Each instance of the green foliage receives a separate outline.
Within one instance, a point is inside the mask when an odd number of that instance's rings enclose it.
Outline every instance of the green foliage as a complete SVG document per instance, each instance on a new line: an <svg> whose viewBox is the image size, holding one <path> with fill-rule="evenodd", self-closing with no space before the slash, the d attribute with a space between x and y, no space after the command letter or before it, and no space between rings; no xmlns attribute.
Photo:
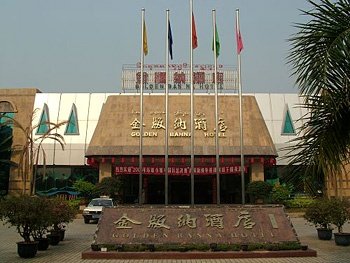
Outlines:
<svg viewBox="0 0 350 263"><path fill-rule="evenodd" d="M67 201L57 198L50 199L45 197L40 197L24 195L19 196L8 196L0 201L0 217L5 223L16 227L17 231L26 242L30 242L32 237L35 239L43 237L51 226L54 230L58 230L68 223L72 221L75 217L77 210L69 205Z"/></svg>
<svg viewBox="0 0 350 263"><path fill-rule="evenodd" d="M277 184L273 186L271 194L271 199L272 203L280 204L284 204L286 200L288 200L290 196L290 192L289 188L285 185L281 185Z"/></svg>
<svg viewBox="0 0 350 263"><path fill-rule="evenodd" d="M72 199L67 201L70 207L71 207L77 211L78 211L81 203L81 199L79 198L75 198L77 199Z"/></svg>
<svg viewBox="0 0 350 263"><path fill-rule="evenodd" d="M287 166L288 173L283 176L283 180L294 187L296 192L302 192L306 193L311 196L319 196L319 191L324 192L324 179L325 175L320 169L318 172L316 167L312 165L308 166L298 165L291 166Z"/></svg>
<svg viewBox="0 0 350 263"><path fill-rule="evenodd" d="M238 251L242 250L242 244L218 243L219 244L214 243L210 244L132 244L114 245L108 244L92 245L92 249L95 251L98 251L102 248L107 248L107 251L133 252L154 251L178 251L182 252L193 251ZM294 241L289 242L273 243L253 243L245 244L248 251L281 250L300 250L301 246L300 242Z"/></svg>
<svg viewBox="0 0 350 263"><path fill-rule="evenodd" d="M50 199L49 199L45 197L35 197L36 199L36 203L38 207L37 209L41 212L37 215L38 217L38 221L36 225L34 226L33 231L31 234L35 240L36 239L44 238L51 224L52 212L52 208L51 204Z"/></svg>
<svg viewBox="0 0 350 263"><path fill-rule="evenodd" d="M217 244L217 249L215 250L220 251L239 251L240 249L240 245L238 244Z"/></svg>
<svg viewBox="0 0 350 263"><path fill-rule="evenodd" d="M54 199L50 199L51 213L51 217L50 222L54 231L57 231L64 228L66 224L67 224L73 220L78 212L77 209L69 205L69 203L65 200L63 200L59 198L52 198Z"/></svg>
<svg viewBox="0 0 350 263"><path fill-rule="evenodd" d="M8 224L15 227L20 236L24 239L25 242L30 242L34 231L40 227L45 223L42 216L47 216L41 214L47 212L47 206L46 202L42 199L38 197L32 197L25 195L15 197L17 196L9 196L4 199L0 200L0 216L4 223Z"/></svg>
<svg viewBox="0 0 350 263"><path fill-rule="evenodd" d="M329 199L323 198L322 199L318 199L314 202L306 209L304 217L307 221L315 225L316 227L321 228L330 229L330 226L332 219L331 215L333 210L333 204Z"/></svg>
<svg viewBox="0 0 350 263"><path fill-rule="evenodd" d="M118 198L119 195L122 188L122 182L120 178L116 176L111 176L113 177L107 177L102 179L96 186L96 193L101 196L104 195L109 196L117 202L119 201Z"/></svg>
<svg viewBox="0 0 350 263"><path fill-rule="evenodd" d="M295 27L299 30L290 40L292 46L288 59L293 70L292 74L296 76L296 84L304 98L304 102L302 106L308 113L302 117L302 124L299 131L299 135L290 146L284 149L290 152L285 157L291 159L290 164L299 167L306 166L305 177L323 174L336 184L337 178L343 168L342 164L349 158L350 134L350 127L349 123L350 115L350 26L349 14L350 4L347 0L332 1L326 0L316 1L308 0L313 10L302 12L311 20L304 23L297 23Z"/></svg>
<svg viewBox="0 0 350 263"><path fill-rule="evenodd" d="M307 208L316 201L313 198L309 197L295 197L295 198L288 200L286 200L284 204L285 204L286 208Z"/></svg>
<svg viewBox="0 0 350 263"><path fill-rule="evenodd" d="M348 200L342 200L338 198L332 198L330 201L330 205L332 206L332 210L330 212L331 223L335 225L338 229L338 232L341 233L342 231L342 227L346 222L350 220L350 204Z"/></svg>
<svg viewBox="0 0 350 263"><path fill-rule="evenodd" d="M266 182L262 181L252 181L254 182L250 182L247 187L247 192L254 200L259 199L264 199L268 198L271 192L272 188L272 186Z"/></svg>
<svg viewBox="0 0 350 263"><path fill-rule="evenodd" d="M96 189L96 186L90 182L86 181L82 179L78 179L80 180L75 181L73 185L73 188L80 193L80 196L85 198L87 199L91 199L93 196Z"/></svg>
<svg viewBox="0 0 350 263"><path fill-rule="evenodd" d="M284 242L280 243L268 243L264 246L266 250L274 251L287 250L297 250L301 249L301 244L298 242Z"/></svg>

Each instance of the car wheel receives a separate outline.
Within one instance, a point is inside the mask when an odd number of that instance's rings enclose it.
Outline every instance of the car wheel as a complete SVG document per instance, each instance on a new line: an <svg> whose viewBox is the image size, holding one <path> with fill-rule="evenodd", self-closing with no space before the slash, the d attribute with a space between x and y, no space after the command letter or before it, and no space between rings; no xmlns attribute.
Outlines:
<svg viewBox="0 0 350 263"><path fill-rule="evenodd" d="M89 224L90 220L89 219L85 219L84 217L84 222L85 224Z"/></svg>

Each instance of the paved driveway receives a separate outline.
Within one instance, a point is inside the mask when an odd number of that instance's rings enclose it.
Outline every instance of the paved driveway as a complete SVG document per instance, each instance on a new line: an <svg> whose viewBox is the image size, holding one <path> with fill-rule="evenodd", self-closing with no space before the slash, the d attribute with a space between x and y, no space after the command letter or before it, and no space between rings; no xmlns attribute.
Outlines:
<svg viewBox="0 0 350 263"><path fill-rule="evenodd" d="M303 244L308 244L310 248L317 250L318 257L314 258L298 258L256 259L250 259L196 260L105 260L81 260L81 251L89 249L96 226L96 224L85 225L82 219L77 219L70 223L66 232L66 236L64 241L60 242L58 246L50 246L47 251L39 251L35 258L31 259L21 259L17 254L17 247L16 242L22 240L16 232L15 228L4 226L0 223L0 262L12 263L19 262L43 262L47 263L62 262L83 262L88 263L103 262L107 262L152 263L150 262L165 263L198 263L202 262L207 263L222 263L235 262L270 263L281 262L290 263L294 262L313 263L317 263L321 262L328 263L332 262L337 263L350 263L350 247L342 247L336 246L333 239L329 241L321 241L317 239L317 234L315 228L307 224L303 218L292 218L292 222L300 239ZM346 224L344 230L350 233L350 225Z"/></svg>

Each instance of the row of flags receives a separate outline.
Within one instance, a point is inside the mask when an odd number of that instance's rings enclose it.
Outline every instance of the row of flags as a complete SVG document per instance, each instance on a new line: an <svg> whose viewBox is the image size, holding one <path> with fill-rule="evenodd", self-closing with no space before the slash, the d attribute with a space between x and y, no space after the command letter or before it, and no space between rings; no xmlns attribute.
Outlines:
<svg viewBox="0 0 350 263"><path fill-rule="evenodd" d="M242 91L240 77L241 73L240 72L241 67L240 64L240 54L243 49L243 43L239 27L239 11L237 8L236 13L236 32L238 68L238 77L240 129L241 159L242 202L243 205L245 202L244 191L245 187L244 178L244 174L243 135L242 97ZM191 98L190 105L191 109L190 113L191 121L191 134L194 134L194 127L193 123L194 113L194 98L193 75L193 50L198 47L198 41L194 16L193 11L193 5L192 0L190 0L190 13L192 16L190 22L191 23L190 34L191 45L190 50L190 66ZM169 114L168 95L169 95L167 81L168 81L169 57L173 60L173 39L169 16L169 10L166 10L167 17L166 21L167 31L166 58L165 65L166 73L165 98L165 110L166 118L165 131L168 135L168 118ZM213 29L213 35L212 48L214 57L215 87L215 122L218 123L219 107L218 98L217 75L217 59L220 53L220 43L216 21L216 11L212 9ZM141 18L141 54L141 83L144 83L143 78L144 56L148 54L148 49L146 25L144 17L145 9L142 9ZM217 188L216 195L217 203L220 204L220 186L219 159L219 146L218 133L215 133L216 170L217 172L216 176ZM142 161L143 157L143 136L140 136L139 167L139 203L142 204L143 181L142 176L143 166ZM168 136L165 136L165 183L164 187L165 199L165 205L168 205L168 154ZM194 136L191 136L191 204L194 205ZM143 123L143 84L140 87L140 123ZM143 134L143 124L140 127L140 134ZM217 125L216 130L220 129Z"/></svg>
<svg viewBox="0 0 350 263"><path fill-rule="evenodd" d="M236 25L235 32L236 36L237 52L237 54L240 54L244 47L242 38L240 30L237 24ZM198 40L196 31L196 27L195 22L194 15L192 12L192 49L196 49L198 46ZM215 44L216 48L215 48L217 58L220 54L220 43L219 36L216 24L215 25L215 37L213 37L212 49L214 52L214 42L215 40ZM144 20L143 22L143 51L144 55L148 55L148 48L147 35L146 24ZM173 59L173 50L172 48L173 44L173 40L171 26L169 20L168 25L168 36L169 50L170 58Z"/></svg>

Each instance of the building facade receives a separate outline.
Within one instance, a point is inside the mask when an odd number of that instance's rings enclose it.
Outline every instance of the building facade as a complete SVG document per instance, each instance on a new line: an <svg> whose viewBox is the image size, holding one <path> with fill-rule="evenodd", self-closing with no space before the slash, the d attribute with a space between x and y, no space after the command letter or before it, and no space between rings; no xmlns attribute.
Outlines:
<svg viewBox="0 0 350 263"><path fill-rule="evenodd" d="M138 94L88 93L41 93L34 89L2 89L0 93L0 111L4 114L10 114L11 110L4 106L11 104L13 117L25 123L29 120L32 112L37 109L36 113L31 122L32 126L38 125L32 136L38 136L47 130L47 122L67 122L56 131L66 139L64 151L55 141L43 141L45 156L41 155L39 161L39 167L36 178L36 189L39 194L54 194L62 191L69 192L74 181L82 179L95 183L108 176L120 176L124 182L123 202L128 203L136 202L138 195L138 170L140 146L140 100ZM287 164L282 148L288 145L289 141L297 136L296 132L301 123L297 121L307 112L297 106L303 102L297 94L277 94L257 93L243 95L244 169L246 182L258 180L276 181L283 166ZM143 152L143 184L145 203L164 203L165 120L165 94L148 93L144 95ZM189 203L190 143L191 139L190 126L190 96L186 94L170 94L169 99L169 203ZM195 203L215 203L216 182L215 177L215 102L213 94L197 94L194 99L194 118L195 192ZM240 203L240 184L239 109L237 94L219 94L219 127L220 198L223 203ZM21 180L16 174L14 167L7 175L9 192L20 192L23 187ZM20 142L20 138L13 126L13 142ZM42 167L45 158L46 170ZM11 160L16 161L16 156L12 156Z"/></svg>

